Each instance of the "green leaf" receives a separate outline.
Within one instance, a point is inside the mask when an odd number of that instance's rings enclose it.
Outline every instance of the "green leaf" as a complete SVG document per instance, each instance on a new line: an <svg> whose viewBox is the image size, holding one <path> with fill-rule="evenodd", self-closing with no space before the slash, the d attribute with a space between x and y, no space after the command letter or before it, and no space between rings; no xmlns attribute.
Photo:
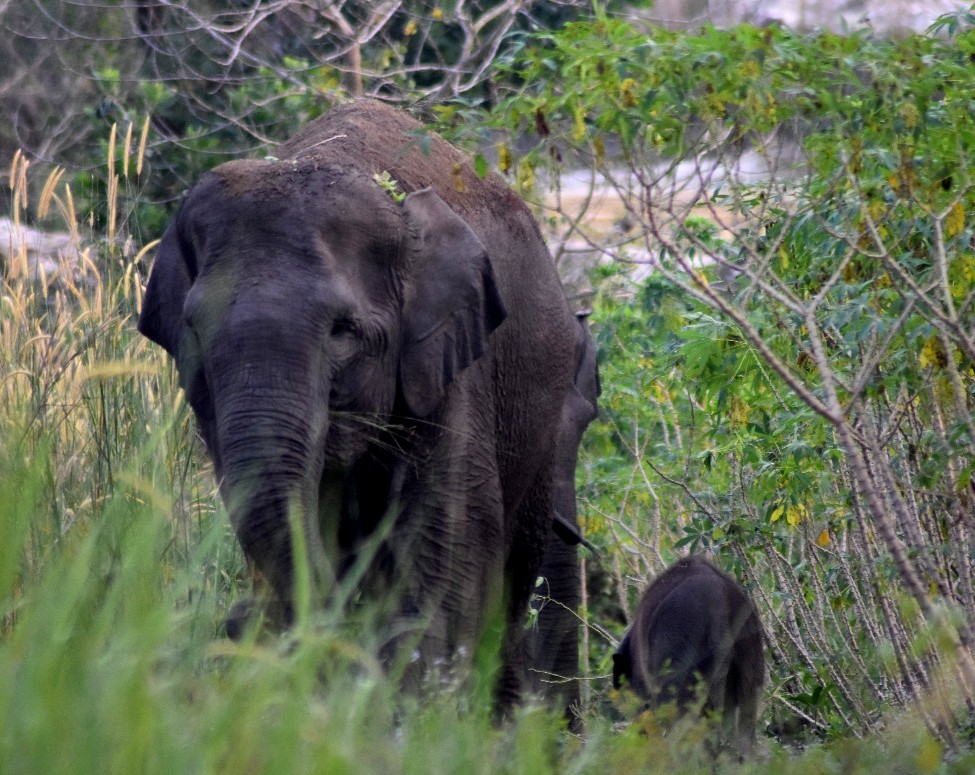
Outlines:
<svg viewBox="0 0 975 775"><path fill-rule="evenodd" d="M479 153L475 155L473 160L474 164L474 169L477 176L482 179L486 177L489 168L486 158L481 154Z"/></svg>

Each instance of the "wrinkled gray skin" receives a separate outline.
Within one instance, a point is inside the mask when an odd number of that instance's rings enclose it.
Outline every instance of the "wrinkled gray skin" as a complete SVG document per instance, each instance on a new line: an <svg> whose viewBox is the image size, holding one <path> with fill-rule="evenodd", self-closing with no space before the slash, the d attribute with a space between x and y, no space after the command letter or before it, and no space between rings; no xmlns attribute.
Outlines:
<svg viewBox="0 0 975 775"><path fill-rule="evenodd" d="M290 623L295 570L289 515L299 525L318 602L363 554L365 543L381 535L378 552L369 556L358 597L386 606L387 654L419 653L413 672L422 675L430 666L463 668L490 627L502 631L497 703L502 712L519 697L525 678L523 627L552 519L553 453L561 408L571 384L576 325L536 223L521 200L494 174L479 179L468 158L405 114L376 102L362 101L331 110L278 148L273 159L229 162L209 172L194 186L162 239L147 289L138 329L172 354L211 457L236 535L265 589L266 608ZM407 197L400 203L372 179L385 171Z"/></svg>
<svg viewBox="0 0 975 775"><path fill-rule="evenodd" d="M579 673L579 620L577 612L581 602L580 563L577 546L583 541L577 519L575 476L578 451L584 431L597 416L597 400L600 392L596 345L590 332L586 315L577 316L574 383L563 404L555 455L554 476L554 501L558 519L549 537L540 576L543 580L534 604L538 612L535 629L530 637L531 667L536 689L566 709L571 727L578 730L579 683L575 679Z"/></svg>
<svg viewBox="0 0 975 775"><path fill-rule="evenodd" d="M716 711L722 717L725 742L734 745L741 755L747 755L753 747L765 673L762 626L756 608L736 582L701 557L691 556L678 561L656 578L642 597L633 623L614 656L613 681L618 689L624 682L651 707L673 701L680 712L685 712L699 697L699 691L703 690L704 702L702 712Z"/></svg>

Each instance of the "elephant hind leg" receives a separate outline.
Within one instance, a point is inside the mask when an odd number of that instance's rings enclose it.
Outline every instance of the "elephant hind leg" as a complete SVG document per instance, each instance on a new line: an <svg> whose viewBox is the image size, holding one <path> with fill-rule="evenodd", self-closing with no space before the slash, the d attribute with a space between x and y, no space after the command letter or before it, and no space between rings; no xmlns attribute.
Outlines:
<svg viewBox="0 0 975 775"><path fill-rule="evenodd" d="M227 637L234 641L241 641L248 630L260 615L259 607L255 599L249 595L235 601L229 609L224 621L224 627Z"/></svg>
<svg viewBox="0 0 975 775"><path fill-rule="evenodd" d="M726 700L727 713L735 719L735 726L728 731L732 734L728 737L737 747L738 755L747 757L754 746L761 704L762 684L764 665L760 660L757 665L733 663L729 673Z"/></svg>

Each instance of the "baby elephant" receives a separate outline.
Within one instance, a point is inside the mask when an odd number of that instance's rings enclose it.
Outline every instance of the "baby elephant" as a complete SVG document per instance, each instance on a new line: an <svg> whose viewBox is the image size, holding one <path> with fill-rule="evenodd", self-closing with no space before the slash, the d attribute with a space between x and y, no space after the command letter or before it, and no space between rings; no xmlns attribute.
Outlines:
<svg viewBox="0 0 975 775"><path fill-rule="evenodd" d="M633 623L614 655L613 683L618 689L624 680L650 707L673 701L682 714L700 697L704 699L703 712L716 711L722 717L725 741L735 744L740 754L748 754L753 744L765 673L762 626L756 608L736 582L701 557L691 556L678 561L657 578L644 593Z"/></svg>

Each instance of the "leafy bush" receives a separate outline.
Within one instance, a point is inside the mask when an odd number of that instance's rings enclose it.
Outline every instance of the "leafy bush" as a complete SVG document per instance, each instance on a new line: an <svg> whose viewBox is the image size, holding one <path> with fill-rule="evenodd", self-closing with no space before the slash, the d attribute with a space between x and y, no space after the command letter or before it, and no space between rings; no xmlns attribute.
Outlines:
<svg viewBox="0 0 975 775"><path fill-rule="evenodd" d="M975 126L972 15L962 14L939 21L935 34L880 41L866 31L847 36L744 26L689 35L640 28L598 10L595 19L529 37L501 69L524 83L494 114L499 128L536 137L536 146L519 156L510 145L500 149L501 167L528 196L545 179L560 192L565 171L588 166L595 187L576 209L539 200L547 215L591 251L618 263L595 280L594 322L602 350L605 420L588 436L585 474L581 477L589 530L604 549L616 589L612 600L590 600L591 610L627 608L647 578L682 550L710 550L753 589L768 627L773 661L772 724L777 732L801 725L820 735L872 729L890 701L915 703L930 692L967 697L975 687L971 658L972 558L975 362L972 234L967 215L975 204L970 158ZM620 201L618 228L599 234L586 223L607 195ZM929 715L931 726L950 740L968 713L956 704L957 718Z"/></svg>

